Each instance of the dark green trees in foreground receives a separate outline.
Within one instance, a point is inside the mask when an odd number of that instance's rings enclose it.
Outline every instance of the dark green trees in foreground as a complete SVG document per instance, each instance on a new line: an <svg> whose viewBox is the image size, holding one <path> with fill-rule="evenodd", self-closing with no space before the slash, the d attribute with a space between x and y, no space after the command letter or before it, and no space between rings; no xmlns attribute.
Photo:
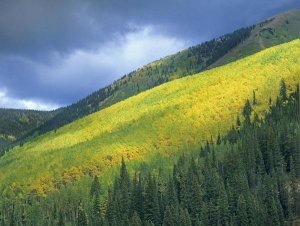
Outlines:
<svg viewBox="0 0 300 226"><path fill-rule="evenodd" d="M138 226L204 226L209 225L240 226L289 225L300 216L300 120L299 89L288 96L284 82L282 82L280 95L263 120L254 114L252 105L257 101L247 101L244 108L242 120L238 119L236 123L225 137L218 136L216 142L210 141L204 146L196 156L190 157L186 155L180 157L167 178L159 175L139 172L132 176L128 173L124 160L122 163L119 176L115 178L113 186L107 191L100 186L99 178L95 177L90 188L89 195L86 199L77 201L66 201L62 198L52 204L40 204L39 201L28 202L24 205L12 208L8 211L2 208L1 221L3 225L94 225L117 226L127 225ZM34 209L36 214L30 214ZM31 206L38 206L37 210Z"/></svg>

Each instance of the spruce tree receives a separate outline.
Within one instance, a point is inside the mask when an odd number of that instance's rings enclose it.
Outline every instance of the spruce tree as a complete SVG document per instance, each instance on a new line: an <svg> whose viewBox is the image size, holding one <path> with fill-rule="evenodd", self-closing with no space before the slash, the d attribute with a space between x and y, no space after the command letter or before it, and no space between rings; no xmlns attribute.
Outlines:
<svg viewBox="0 0 300 226"><path fill-rule="evenodd" d="M190 177L190 184L191 182L190 193L192 198L191 198L190 202L191 218L193 222L196 222L198 215L201 211L202 205L203 192L202 192L200 184L196 175L194 174L193 173Z"/></svg>
<svg viewBox="0 0 300 226"><path fill-rule="evenodd" d="M229 207L227 194L223 184L221 183L220 182L219 194L220 192L219 201L218 199L219 215L219 221L222 226L229 226L230 222L230 218Z"/></svg>
<svg viewBox="0 0 300 226"><path fill-rule="evenodd" d="M250 125L251 120L250 117L253 110L252 108L249 100L247 100L245 105L243 109L243 115L245 119L245 125Z"/></svg>
<svg viewBox="0 0 300 226"><path fill-rule="evenodd" d="M99 180L97 176L95 176L91 186L90 193L90 197L92 198L96 195L98 195L99 197L100 193L100 184Z"/></svg>
<svg viewBox="0 0 300 226"><path fill-rule="evenodd" d="M99 225L101 222L101 211L100 198L98 194L96 194L93 199L92 214L93 221L95 225Z"/></svg>
<svg viewBox="0 0 300 226"><path fill-rule="evenodd" d="M280 98L282 102L284 102L288 99L287 96L287 91L286 84L284 80L281 81L280 92Z"/></svg>
<svg viewBox="0 0 300 226"><path fill-rule="evenodd" d="M180 214L179 212L180 220L180 224L178 225L191 226L192 226L192 224L189 213L187 209L180 209Z"/></svg>
<svg viewBox="0 0 300 226"><path fill-rule="evenodd" d="M238 200L237 209L237 214L238 218L239 226L249 226L249 222L247 212L247 206L246 201L243 195L240 195Z"/></svg>
<svg viewBox="0 0 300 226"><path fill-rule="evenodd" d="M129 211L131 206L130 200L131 202L131 184L130 177L127 171L126 165L124 160L122 157L122 162L121 166L119 182L119 190L120 188L119 195L120 199L119 201L120 211L125 214L129 215Z"/></svg>
<svg viewBox="0 0 300 226"><path fill-rule="evenodd" d="M107 208L106 211L106 217L110 225L116 225L117 221L117 211L116 202L114 198L113 192L109 189L108 192Z"/></svg>
<svg viewBox="0 0 300 226"><path fill-rule="evenodd" d="M65 226L64 219L64 217L62 211L59 212L59 217L58 224L56 225L61 226Z"/></svg>
<svg viewBox="0 0 300 226"><path fill-rule="evenodd" d="M155 225L159 225L160 223L160 212L158 200L157 185L155 179L149 174L145 191L144 213L144 219L147 221L154 223Z"/></svg>
<svg viewBox="0 0 300 226"><path fill-rule="evenodd" d="M135 210L131 219L131 226L142 226L142 222L140 218L138 213L137 213Z"/></svg>
<svg viewBox="0 0 300 226"><path fill-rule="evenodd" d="M135 212L136 211L140 217L143 217L144 213L143 212L143 203L144 199L143 194L143 188L141 176L140 174L138 177L136 173L135 176L133 180L132 188L131 201L131 213Z"/></svg>
<svg viewBox="0 0 300 226"><path fill-rule="evenodd" d="M87 220L87 216L85 212L85 211L81 205L80 205L78 209L77 224L79 226L87 226L88 224Z"/></svg>
<svg viewBox="0 0 300 226"><path fill-rule="evenodd" d="M220 145L222 141L220 133L218 133L216 144L219 145Z"/></svg>
<svg viewBox="0 0 300 226"><path fill-rule="evenodd" d="M164 214L163 222L163 226L175 226L174 220L172 214L172 213L169 206L167 206Z"/></svg>
<svg viewBox="0 0 300 226"><path fill-rule="evenodd" d="M257 103L255 90L253 90L253 105L256 105Z"/></svg>

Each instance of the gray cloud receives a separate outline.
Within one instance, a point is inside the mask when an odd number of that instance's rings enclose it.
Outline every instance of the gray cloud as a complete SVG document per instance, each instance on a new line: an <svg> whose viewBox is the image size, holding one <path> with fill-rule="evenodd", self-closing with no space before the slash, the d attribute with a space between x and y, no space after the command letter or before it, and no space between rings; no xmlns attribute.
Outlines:
<svg viewBox="0 0 300 226"><path fill-rule="evenodd" d="M172 53L189 46L233 30L237 28L250 25L282 11L299 7L300 3L296 0L278 0L274 1L264 0L243 1L239 0L212 0L208 1L190 0L155 0L151 1L131 0L89 0L85 1L75 0L1 0L0 5L0 88L1 95L0 106L8 106L6 99L11 101L10 106L22 107L22 103L26 101L39 103L33 107L44 108L68 104L77 100L148 62ZM34 105L23 104L26 109Z"/></svg>
<svg viewBox="0 0 300 226"><path fill-rule="evenodd" d="M145 27L135 28L135 31L116 37L112 40L94 47L93 51L82 49L75 50L68 54L61 54L58 52L53 52L49 55L47 63L37 62L24 57L17 57L13 56L0 58L0 75L6 75L1 77L1 82L6 88L6 95L16 98L21 97L27 99L31 99L37 96L48 102L55 100L56 103L62 105L69 103L89 94L91 91L108 84L126 73L144 65L149 62L184 48L187 44L182 40L158 34L153 26L147 26ZM12 65L17 65L17 67L12 67ZM15 87L21 87L16 89Z"/></svg>

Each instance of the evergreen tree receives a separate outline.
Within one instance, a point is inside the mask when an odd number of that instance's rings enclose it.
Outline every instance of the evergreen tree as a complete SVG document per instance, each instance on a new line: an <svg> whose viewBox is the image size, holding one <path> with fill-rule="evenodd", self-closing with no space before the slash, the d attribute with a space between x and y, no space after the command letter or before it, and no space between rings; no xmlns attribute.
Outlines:
<svg viewBox="0 0 300 226"><path fill-rule="evenodd" d="M144 218L146 220L153 223L155 225L159 225L160 223L160 212L158 200L157 185L154 177L151 176L151 174L149 174L145 191L145 195Z"/></svg>
<svg viewBox="0 0 300 226"><path fill-rule="evenodd" d="M286 85L284 80L281 81L280 92L280 98L282 102L285 102L287 99L287 90Z"/></svg>
<svg viewBox="0 0 300 226"><path fill-rule="evenodd" d="M218 202L219 210L219 215L220 213L219 219L220 225L225 226L229 226L230 222L230 218L229 207L227 194L223 184L221 182L220 187L220 194Z"/></svg>
<svg viewBox="0 0 300 226"><path fill-rule="evenodd" d="M253 105L256 105L257 103L255 90L253 90Z"/></svg>
<svg viewBox="0 0 300 226"><path fill-rule="evenodd" d="M99 180L97 176L95 176L91 186L90 193L90 197L92 198L97 195L99 196L100 194L100 184Z"/></svg>
<svg viewBox="0 0 300 226"><path fill-rule="evenodd" d="M197 176L195 174L191 174L193 175L190 175L190 181L191 185L190 192L192 199L191 197L190 203L191 217L193 222L197 221L198 215L201 211L202 205L202 198L203 192L201 191L201 187L198 180Z"/></svg>
<svg viewBox="0 0 300 226"><path fill-rule="evenodd" d="M60 226L65 226L64 219L64 217L62 211L60 211L59 214L59 220L57 225Z"/></svg>
<svg viewBox="0 0 300 226"><path fill-rule="evenodd" d="M131 213L135 212L136 211L140 217L143 217L144 213L143 212L143 204L144 200L143 193L143 188L141 175L137 176L137 174L135 174L134 180L133 180L131 200Z"/></svg>
<svg viewBox="0 0 300 226"><path fill-rule="evenodd" d="M122 157L121 170L120 169L119 187L120 191L118 191L120 200L119 201L119 207L121 212L127 215L129 215L129 211L131 206L130 200L131 202L131 184L130 177L127 171L125 162L123 158Z"/></svg>
<svg viewBox="0 0 300 226"><path fill-rule="evenodd" d="M173 206L178 207L179 203L178 202L177 192L174 184L174 181L172 177L170 177L167 184L166 193L166 204L170 206Z"/></svg>
<svg viewBox="0 0 300 226"><path fill-rule="evenodd" d="M142 226L142 222L137 212L135 211L133 214L132 218L131 219L131 226Z"/></svg>
<svg viewBox="0 0 300 226"><path fill-rule="evenodd" d="M115 226L117 222L117 212L116 212L117 210L116 203L114 199L113 194L111 190L108 190L108 198L107 202L106 217L110 225Z"/></svg>
<svg viewBox="0 0 300 226"><path fill-rule="evenodd" d="M192 224L189 213L187 209L180 209L180 224L178 225L191 226L192 226Z"/></svg>
<svg viewBox="0 0 300 226"><path fill-rule="evenodd" d="M247 100L245 105L243 109L243 115L245 119L245 125L250 125L250 119L251 121L250 117L253 109L252 108L249 100Z"/></svg>
<svg viewBox="0 0 300 226"><path fill-rule="evenodd" d="M169 206L167 206L164 214L163 222L163 226L175 226L174 219L172 215L172 213Z"/></svg>
<svg viewBox="0 0 300 226"><path fill-rule="evenodd" d="M86 226L88 225L87 218L85 211L82 207L81 204L78 209L77 224L79 226Z"/></svg>
<svg viewBox="0 0 300 226"><path fill-rule="evenodd" d="M222 144L220 143L222 142L220 133L218 133L216 144L218 145Z"/></svg>
<svg viewBox="0 0 300 226"><path fill-rule="evenodd" d="M93 199L92 215L93 221L95 225L99 225L101 222L101 211L100 198L98 194L96 194Z"/></svg>
<svg viewBox="0 0 300 226"><path fill-rule="evenodd" d="M246 201L243 195L240 195L239 200L238 198L237 212L238 220L239 224L237 225L242 226L249 226L249 222L247 214L247 206Z"/></svg>

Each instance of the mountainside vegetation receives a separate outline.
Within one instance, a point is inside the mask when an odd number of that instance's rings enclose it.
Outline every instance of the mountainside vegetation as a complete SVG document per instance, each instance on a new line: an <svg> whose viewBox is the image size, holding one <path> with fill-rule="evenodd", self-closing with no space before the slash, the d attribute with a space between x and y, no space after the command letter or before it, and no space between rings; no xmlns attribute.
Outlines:
<svg viewBox="0 0 300 226"><path fill-rule="evenodd" d="M274 103L279 92L279 84L282 79L286 80L287 89L292 91L300 80L300 39L291 42L273 47L238 61L201 73L172 81L147 91L69 124L61 128L37 137L5 154L0 159L0 191L3 198L13 196L23 197L29 194L44 196L82 178L86 175L102 175L103 180L111 183L111 174L123 157L134 165L144 161L149 163L158 154L171 159L178 153L197 149L201 143L211 138L215 139L219 133L224 135L243 111L243 106L245 101L255 96L255 104L252 110L260 117L269 107L270 102Z"/></svg>
<svg viewBox="0 0 300 226"><path fill-rule="evenodd" d="M282 43L287 42L300 37L299 29L300 23L300 10L294 10L271 18L266 21L250 27L237 30L232 33L222 36L187 49L149 64L124 76L110 85L97 91L76 103L65 108L50 120L31 133L27 134L24 138L27 138L37 134L41 134L58 128L87 115L110 106L118 102L144 91L169 81L189 75L197 73L204 70L225 64L252 54L258 52L263 49Z"/></svg>
<svg viewBox="0 0 300 226"><path fill-rule="evenodd" d="M41 111L27 110L5 109L0 109L0 149L6 147L13 142L43 124L50 119L55 115L55 111Z"/></svg>
<svg viewBox="0 0 300 226"><path fill-rule="evenodd" d="M254 110L257 103L255 95L245 103L241 116L232 127L230 131L214 140L210 139L197 150L192 150L181 156L170 172L161 166L158 173L149 173L141 170L130 175L123 158L120 172L115 178L113 185L108 190L97 177L80 193L73 188L67 194L57 193L53 196L45 198L39 198L32 194L21 201L3 201L0 211L2 225L62 225L141 226L225 226L229 225L236 226L292 225L293 221L300 216L300 93L298 84L295 92L288 94L285 82L281 81L279 95L269 106L267 113L260 118Z"/></svg>
<svg viewBox="0 0 300 226"><path fill-rule="evenodd" d="M231 50L226 54L208 67L211 68L225 64L236 60L249 55L270 47L293 40L293 39L300 38L300 10L292 10L287 12L286 12L270 18L265 21L258 24L251 31L251 33L247 39Z"/></svg>
<svg viewBox="0 0 300 226"><path fill-rule="evenodd" d="M44 133L56 129L77 119L112 105L120 101L144 91L169 81L182 77L196 73L205 69L209 65L225 54L231 49L248 37L253 27L243 28L232 33L190 48L173 55L151 63L143 67L124 76L110 85L94 93L74 104L67 107L53 118L36 130L40 133Z"/></svg>

